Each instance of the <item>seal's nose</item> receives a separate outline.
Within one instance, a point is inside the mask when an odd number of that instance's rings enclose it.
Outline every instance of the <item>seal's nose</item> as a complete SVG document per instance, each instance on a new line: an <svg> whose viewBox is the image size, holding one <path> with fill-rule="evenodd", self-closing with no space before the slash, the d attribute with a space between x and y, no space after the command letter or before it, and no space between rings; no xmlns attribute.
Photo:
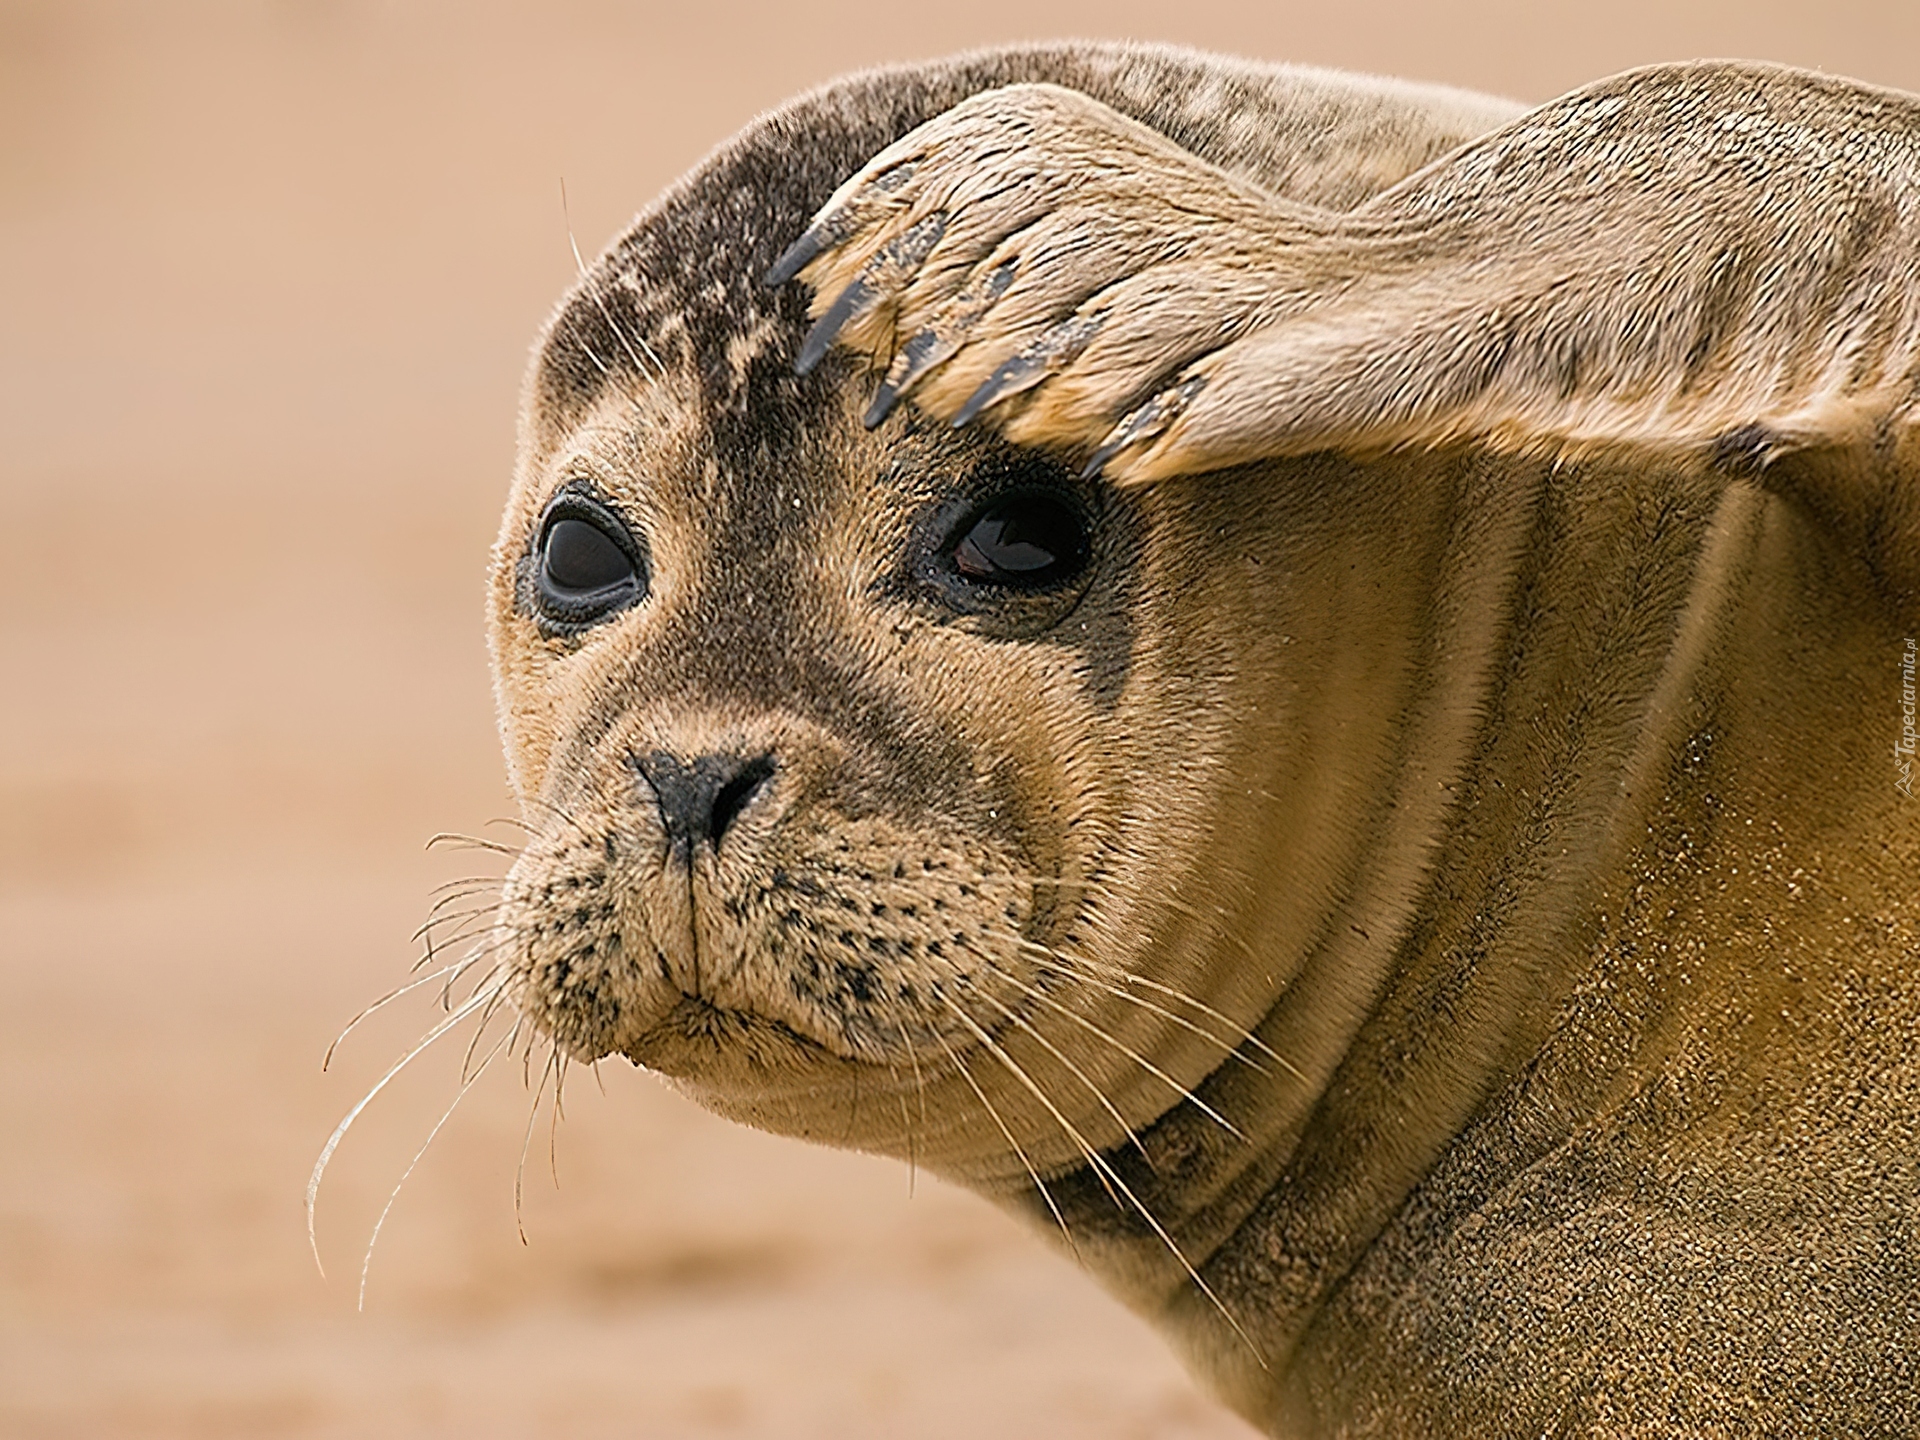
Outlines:
<svg viewBox="0 0 1920 1440"><path fill-rule="evenodd" d="M654 794L671 851L689 862L694 848L704 840L717 850L729 826L776 773L773 757L765 754L752 758L715 754L700 756L688 761L668 751L656 750L634 758L634 766Z"/></svg>

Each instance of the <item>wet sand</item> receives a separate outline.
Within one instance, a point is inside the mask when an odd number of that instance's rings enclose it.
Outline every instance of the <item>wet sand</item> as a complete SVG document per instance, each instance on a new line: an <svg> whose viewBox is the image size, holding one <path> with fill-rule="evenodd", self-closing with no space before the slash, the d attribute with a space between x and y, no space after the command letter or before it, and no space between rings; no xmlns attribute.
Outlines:
<svg viewBox="0 0 1920 1440"><path fill-rule="evenodd" d="M408 1436L1087 1437L1229 1440L1248 1432L1197 1393L1156 1339L1060 1256L976 1200L895 1164L758 1136L711 1118L625 1065L569 1079L564 1123L534 1126L519 1238L513 1189L534 1096L515 1067L496 1066L441 1134L392 1211L356 1312L361 1251L390 1190L458 1087L458 1053L430 1054L366 1111L321 1194L322 1280L308 1252L301 1202L308 1169L332 1125L436 1014L426 991L374 1018L320 1071L326 1045L357 1008L405 978L433 886L501 868L490 853L422 849L444 828L508 837L480 625L484 559L509 469L518 380L531 335L574 271L560 187L584 251L757 110L846 68L1005 39L1075 33L1141 36L1478 86L1536 99L1629 63L1699 54L1758 54L1920 89L1920 14L1909 7L1620 6L1567 22L1519 5L1274 7L984 3L937 15L818 5L667 18L643 6L0 4L0 1435L24 1437Z"/></svg>

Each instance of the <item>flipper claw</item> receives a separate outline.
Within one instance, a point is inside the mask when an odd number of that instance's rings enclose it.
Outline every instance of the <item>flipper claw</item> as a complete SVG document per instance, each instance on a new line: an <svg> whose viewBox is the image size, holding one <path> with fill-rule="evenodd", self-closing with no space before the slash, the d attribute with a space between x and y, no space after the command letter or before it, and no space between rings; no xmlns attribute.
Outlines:
<svg viewBox="0 0 1920 1440"><path fill-rule="evenodd" d="M1000 365L971 395L952 421L954 428L964 427L991 405L1036 386L1081 356L1110 314L1103 309L1086 315L1076 316L1053 327L1019 354Z"/></svg>
<svg viewBox="0 0 1920 1440"><path fill-rule="evenodd" d="M842 291L807 334L794 366L797 373L804 375L814 369L846 325L872 305L894 291L917 270L945 234L947 218L943 211L928 215L891 241L867 263L859 278Z"/></svg>
<svg viewBox="0 0 1920 1440"><path fill-rule="evenodd" d="M901 397L931 368L953 354L958 349L958 342L947 339L929 328L918 333L908 340L891 370L879 387L872 403L863 418L864 427L871 430L882 423Z"/></svg>
<svg viewBox="0 0 1920 1440"><path fill-rule="evenodd" d="M793 366L797 374L808 375L826 354L842 328L860 311L864 309L873 297L873 289L863 277L847 286L835 299L830 307L811 328L806 336Z"/></svg>
<svg viewBox="0 0 1920 1440"><path fill-rule="evenodd" d="M1081 478L1090 479L1099 475L1109 460L1121 451L1159 436L1186 410L1194 397L1206 386L1207 376L1191 375L1156 394L1117 423L1081 471Z"/></svg>
<svg viewBox="0 0 1920 1440"><path fill-rule="evenodd" d="M833 243L833 237L824 227L815 224L782 253L762 278L762 285L768 289L776 289L786 284Z"/></svg>

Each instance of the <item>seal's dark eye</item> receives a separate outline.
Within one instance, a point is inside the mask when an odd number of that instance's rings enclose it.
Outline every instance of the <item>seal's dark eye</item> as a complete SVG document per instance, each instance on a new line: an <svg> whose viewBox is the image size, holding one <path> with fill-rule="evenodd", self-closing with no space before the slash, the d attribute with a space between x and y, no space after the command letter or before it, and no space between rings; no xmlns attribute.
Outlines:
<svg viewBox="0 0 1920 1440"><path fill-rule="evenodd" d="M543 620L563 631L583 629L643 598L647 587L644 552L616 514L601 504L578 494L565 494L550 509L533 554L534 599Z"/></svg>
<svg viewBox="0 0 1920 1440"><path fill-rule="evenodd" d="M1077 511L1062 498L1042 491L1001 496L975 512L957 528L958 539L949 552L955 571L970 581L1024 589L1042 589L1059 583L1079 572L1089 556L1086 529Z"/></svg>
<svg viewBox="0 0 1920 1440"><path fill-rule="evenodd" d="M632 562L613 539L585 520L562 517L549 528L542 554L543 578L549 587L565 595L582 596L629 582L634 578Z"/></svg>

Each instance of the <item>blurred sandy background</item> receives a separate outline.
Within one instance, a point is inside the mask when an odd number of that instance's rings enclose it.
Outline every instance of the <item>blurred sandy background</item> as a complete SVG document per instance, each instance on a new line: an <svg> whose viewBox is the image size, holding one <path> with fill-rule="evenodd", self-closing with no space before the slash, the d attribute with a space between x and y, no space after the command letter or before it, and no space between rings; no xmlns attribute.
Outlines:
<svg viewBox="0 0 1920 1440"><path fill-rule="evenodd" d="M605 1095L576 1074L550 1179L543 1125L529 1170L525 1248L515 1235L511 1185L530 1099L517 1074L492 1073L441 1137L392 1214L359 1316L352 1283L373 1217L455 1086L450 1053L397 1083L346 1142L321 1200L325 1283L307 1256L300 1197L328 1129L432 1015L425 996L356 1035L324 1076L323 1048L356 1008L404 977L433 884L498 867L485 856L422 852L426 836L507 813L480 632L483 561L509 470L516 389L529 338L573 272L560 186L582 249L596 251L642 203L758 110L848 68L1016 38L1124 35L1477 86L1536 100L1632 63L1709 54L1770 57L1920 90L1920 5L1626 2L1575 9L1516 3L1064 3L667 5L581 0L518 7L281 0L281 4L0 4L0 1436L1236 1437L1246 1431L1197 1395L1151 1336L1066 1263L977 1202L896 1166L748 1134L694 1111L636 1072L607 1067Z"/></svg>

